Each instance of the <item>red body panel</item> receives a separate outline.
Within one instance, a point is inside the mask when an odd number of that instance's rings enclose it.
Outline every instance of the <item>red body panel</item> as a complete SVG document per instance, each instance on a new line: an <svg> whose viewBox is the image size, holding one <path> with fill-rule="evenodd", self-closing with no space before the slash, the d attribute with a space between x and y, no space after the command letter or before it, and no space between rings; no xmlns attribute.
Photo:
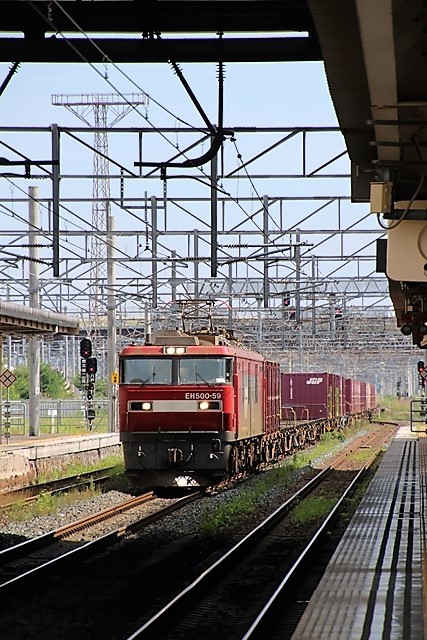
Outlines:
<svg viewBox="0 0 427 640"><path fill-rule="evenodd" d="M342 417L345 413L345 385L344 378L337 374L333 374L334 382L334 417Z"/></svg>
<svg viewBox="0 0 427 640"><path fill-rule="evenodd" d="M362 381L360 383L360 400L361 412L365 411L368 407L367 400L367 383Z"/></svg>
<svg viewBox="0 0 427 640"><path fill-rule="evenodd" d="M232 431L234 427L233 415L234 411L234 391L231 385L216 387L214 391L209 387L204 385L175 387L166 386L136 387L132 385L127 387L123 386L119 389L120 430L132 432L139 431L153 431L154 427L158 432L171 431L187 431L193 429L209 431L213 430L224 431ZM159 413L132 413L127 410L127 403L133 401L167 401L175 404L189 399L204 400L221 400L223 404L223 410L219 412L196 413L194 412L174 411L172 405L170 410Z"/></svg>
<svg viewBox="0 0 427 640"><path fill-rule="evenodd" d="M368 384L367 385L367 407L368 409L372 409L376 408L377 403L376 394L376 387L374 384L370 383Z"/></svg>

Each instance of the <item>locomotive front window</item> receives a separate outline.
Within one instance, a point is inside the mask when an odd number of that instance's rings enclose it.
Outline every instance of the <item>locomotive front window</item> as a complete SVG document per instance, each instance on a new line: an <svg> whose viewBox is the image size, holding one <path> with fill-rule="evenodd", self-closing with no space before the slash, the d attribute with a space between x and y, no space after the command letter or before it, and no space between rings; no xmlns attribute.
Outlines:
<svg viewBox="0 0 427 640"><path fill-rule="evenodd" d="M122 383L133 384L149 385L158 384L172 384L172 358L123 358L122 379Z"/></svg>
<svg viewBox="0 0 427 640"><path fill-rule="evenodd" d="M232 379L232 358L188 358L179 358L178 365L178 384L219 384L230 383Z"/></svg>

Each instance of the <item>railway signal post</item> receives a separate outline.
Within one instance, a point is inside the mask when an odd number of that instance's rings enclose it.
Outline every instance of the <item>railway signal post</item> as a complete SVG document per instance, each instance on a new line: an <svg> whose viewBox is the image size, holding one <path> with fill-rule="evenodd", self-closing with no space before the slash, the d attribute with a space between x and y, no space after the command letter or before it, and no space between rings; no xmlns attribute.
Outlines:
<svg viewBox="0 0 427 640"><path fill-rule="evenodd" d="M92 430L92 423L96 416L96 412L94 406L95 378L97 370L97 359L92 356L92 344L90 340L86 338L81 340L80 347L80 356L81 354L80 369L81 382L86 392L85 405L85 421L88 426L89 430Z"/></svg>

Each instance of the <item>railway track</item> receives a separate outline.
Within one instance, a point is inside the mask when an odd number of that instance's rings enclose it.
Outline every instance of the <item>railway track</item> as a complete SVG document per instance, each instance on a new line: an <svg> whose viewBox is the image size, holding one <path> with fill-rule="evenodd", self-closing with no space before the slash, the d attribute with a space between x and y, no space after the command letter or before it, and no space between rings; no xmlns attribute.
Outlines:
<svg viewBox="0 0 427 640"><path fill-rule="evenodd" d="M159 520L169 514L200 498L203 492L194 493L172 501L168 505L159 508L149 514L138 514L138 508L157 499L153 492L148 492L142 495L48 533L0 551L0 597L16 588L22 589L29 583L33 584L52 571L61 572L66 565L81 558L100 553L127 535L135 532L151 523ZM128 523L122 522L117 528L117 517L128 514ZM110 532L105 532L105 521L109 521ZM96 530L102 524L103 534ZM86 539L81 538L84 530Z"/></svg>
<svg viewBox="0 0 427 640"><path fill-rule="evenodd" d="M252 515L245 516L235 515L237 528L220 530L214 536L201 534L200 524L205 508L209 510L211 502L219 509L228 503L226 496L216 495L191 505L180 514L173 515L153 527L142 527L138 534L116 537L115 541L126 539L125 543L117 544L109 551L107 545L95 556L88 547L86 562L81 554L74 557L81 562L57 564L35 575L28 581L22 581L0 593L4 605L1 609L0 623L7 632L7 640L35 639L55 640L59 637L67 638L78 637L82 640L127 638L196 577L205 572L222 551L227 549L249 530L250 522L260 522L262 515L277 507L280 494L289 498L292 485L285 484L265 496ZM273 555L264 567L254 563L251 576L238 578L231 592L241 598L236 604L226 602L231 593L227 591L225 603L207 604L207 612L217 610L217 619L208 631L205 626L197 637L209 640L209 633L216 631L215 637L229 637L227 624L246 632L280 580L277 557ZM283 537L276 536L276 545L295 555L295 527L288 524ZM275 581L263 602L257 586L259 575L269 574ZM307 468L295 481L300 487L304 478L312 477L316 470ZM341 456L344 469L353 469L352 453ZM371 452L375 446L364 438L362 447ZM76 536L81 545L85 532L77 532ZM25 602L25 606L16 606L18 595L21 602ZM242 614L247 617L245 626L241 626ZM357 442L352 442L351 449L357 449ZM190 640L194 631L185 635ZM164 640L165 635L157 634Z"/></svg>
<svg viewBox="0 0 427 640"><path fill-rule="evenodd" d="M5 510L13 508L16 504L29 504L37 500L41 494L55 495L72 491L78 491L93 485L101 485L110 480L112 476L108 474L108 468L97 471L93 471L43 483L28 486L8 491L0 496L0 510Z"/></svg>
<svg viewBox="0 0 427 640"><path fill-rule="evenodd" d="M353 452L348 450L339 457L332 466L325 468L234 546L212 564L192 582L140 626L127 640L139 640L160 637L164 640L190 640L202 637L206 640L218 637L218 633L229 640L249 639L271 637L266 631L288 595L302 577L307 566L312 567L314 557L319 554L323 542L327 538L348 497L361 482L384 442L383 438L370 434L354 445L354 451L361 446L370 449L369 459L356 471L339 471L347 463ZM295 506L315 491L319 496L326 492L327 483L332 483L336 493L338 484L341 489L333 507L311 538L303 545L297 540L289 538L289 528L283 524ZM346 476L343 480L338 480L338 476Z"/></svg>

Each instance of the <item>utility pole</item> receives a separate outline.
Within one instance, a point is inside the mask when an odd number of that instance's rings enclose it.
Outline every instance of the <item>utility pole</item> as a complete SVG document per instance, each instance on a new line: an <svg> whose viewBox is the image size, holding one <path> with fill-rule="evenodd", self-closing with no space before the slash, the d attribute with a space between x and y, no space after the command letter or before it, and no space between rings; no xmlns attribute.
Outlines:
<svg viewBox="0 0 427 640"><path fill-rule="evenodd" d="M40 225L39 200L39 192L38 187L29 187L29 235L30 239L29 284L29 301L30 307L40 309L40 282L39 278L40 266L38 261L39 255L39 249L38 249ZM28 356L29 366L29 436L40 436L40 340L35 336L29 337L29 352Z"/></svg>

